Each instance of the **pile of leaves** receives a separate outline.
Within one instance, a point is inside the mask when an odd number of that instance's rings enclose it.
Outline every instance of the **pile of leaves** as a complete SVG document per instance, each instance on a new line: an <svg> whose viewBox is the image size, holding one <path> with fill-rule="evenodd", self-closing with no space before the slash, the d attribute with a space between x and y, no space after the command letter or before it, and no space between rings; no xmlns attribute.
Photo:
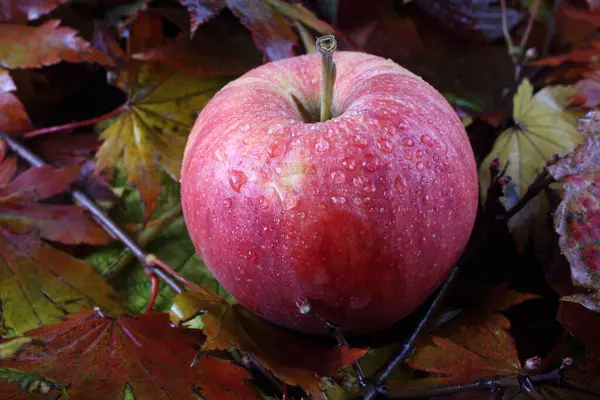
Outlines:
<svg viewBox="0 0 600 400"><path fill-rule="evenodd" d="M0 6L0 398L202 399L337 399L379 396L391 398L486 398L499 389L507 398L592 399L600 391L600 144L600 34L600 5L595 1L513 1L465 0L437 1L135 0L6 0ZM362 51L387 57L419 74L443 93L463 120L475 151L479 172L481 205L472 239L442 300L442 306L429 313L430 302L386 332L346 339L333 329L331 337L315 338L274 327L244 309L220 286L195 252L181 214L178 178L186 138L200 110L223 85L262 63L315 51L315 37L334 33L341 49ZM138 251L118 238L105 219L112 221L139 245ZM400 366L381 372L403 349L409 349ZM76 193L89 195L96 207L83 203ZM426 320L426 334L414 328ZM484 393L457 394L475 389Z"/></svg>

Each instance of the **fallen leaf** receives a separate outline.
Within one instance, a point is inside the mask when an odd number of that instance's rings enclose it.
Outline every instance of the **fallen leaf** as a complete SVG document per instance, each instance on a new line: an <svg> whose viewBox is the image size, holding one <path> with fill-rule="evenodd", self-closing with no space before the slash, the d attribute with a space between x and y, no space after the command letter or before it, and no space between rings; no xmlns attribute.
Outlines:
<svg viewBox="0 0 600 400"><path fill-rule="evenodd" d="M0 378L5 380L9 383L14 383L18 384L22 392L44 395L53 392L68 399L68 394L66 389L56 382L41 375L20 370L12 368L0 368Z"/></svg>
<svg viewBox="0 0 600 400"><path fill-rule="evenodd" d="M502 201L506 209L513 207L524 194L529 186L555 154L563 155L572 150L582 139L576 128L577 115L563 110L576 89L570 86L548 86L533 95L533 88L529 80L524 80L519 87L513 101L513 126L502 132L495 142L492 150L482 162L479 173L480 181L480 192L484 202L490 182L489 165L497 157L503 166L507 166L506 175L511 176L513 180L505 186ZM508 226L521 250L525 247L531 236L543 222L548 208L547 200L544 195L539 195L528 203L526 207L508 221Z"/></svg>
<svg viewBox="0 0 600 400"><path fill-rule="evenodd" d="M187 33L182 33L172 42L152 49L146 52L132 54L133 59L144 61L160 62L180 71L210 76L239 75L261 64L262 60L261 53L252 45L252 37L249 32L238 24L231 24L229 20L218 17L199 26L191 39Z"/></svg>
<svg viewBox="0 0 600 400"><path fill-rule="evenodd" d="M42 239L68 244L105 244L110 239L104 230L98 225L78 206L46 204L40 201L65 191L78 175L79 168L55 169L49 166L32 168L12 179L16 169L15 159L9 157L0 166L0 219L0 303L2 307L0 314L0 335L14 335L47 323L54 322L67 312L99 306L109 312L122 310L117 293L87 264L47 244Z"/></svg>
<svg viewBox="0 0 600 400"><path fill-rule="evenodd" d="M418 370L441 375L416 381L420 385L424 386L458 384L471 382L479 379L499 376L520 375L520 367L518 355L513 339L507 330L510 326L507 319L497 313L495 318L491 318L479 325L461 325L457 327L454 333L446 337L434 336L428 341L416 347L415 354L407 361L410 367Z"/></svg>
<svg viewBox="0 0 600 400"><path fill-rule="evenodd" d="M122 398L124 392L129 391L134 398L169 399L195 399L197 394L206 400L253 399L260 398L248 384L251 376L248 371L227 361L203 355L191 366L201 344L200 336L190 329L170 327L168 314L158 313L113 318L104 316L101 312L85 312L67 316L64 322L45 326L29 332L27 336L36 339L23 345L16 356L0 361L0 367L18 369L22 371L42 375L68 389L68 395L75 399L88 398L92 392L95 398L110 400ZM9 399L29 399L18 385L0 381L0 392Z"/></svg>
<svg viewBox="0 0 600 400"><path fill-rule="evenodd" d="M192 34L202 24L219 13L226 6L252 34L256 47L264 53L267 60L272 61L294 56L293 49L299 39L293 29L292 21L298 21L314 29L320 33L331 33L335 31L329 25L315 17L310 11L298 3L290 4L280 0L267 0L263 1L249 0L180 0L181 4L189 10L191 18L191 28Z"/></svg>
<svg viewBox="0 0 600 400"><path fill-rule="evenodd" d="M597 333L600 329L600 314L590 310L579 304L572 302L561 302L558 311L557 319L565 330L576 338L586 346L587 353L590 358L597 360L600 355L600 345Z"/></svg>
<svg viewBox="0 0 600 400"><path fill-rule="evenodd" d="M593 108L600 105L600 71L592 71L584 73L583 77L584 78L577 83L577 91L571 102L573 104L589 108Z"/></svg>
<svg viewBox="0 0 600 400"><path fill-rule="evenodd" d="M590 64L596 63L600 54L600 41L591 41L591 48L578 48L573 50L566 54L562 55L549 57L532 62L531 65L536 66L557 66L567 62Z"/></svg>
<svg viewBox="0 0 600 400"><path fill-rule="evenodd" d="M95 48L88 42L77 36L77 31L68 27L59 27L61 21L55 20L50 20L38 27L10 24L0 24L0 66L10 69L21 68L37 68L54 64L61 61L97 63L105 65L113 65L113 60L109 57Z"/></svg>
<svg viewBox="0 0 600 400"><path fill-rule="evenodd" d="M222 350L234 347L251 354L266 368L283 381L291 385L298 385L317 397L321 392L320 377L336 376L339 370L366 353L366 349L351 349L346 346L340 347L327 340L305 335L280 328L261 319L238 305L232 305L203 286L200 293L182 292L176 296L170 313L172 322L178 324L189 320L202 313L203 331L207 338L203 346L203 350Z"/></svg>
<svg viewBox="0 0 600 400"><path fill-rule="evenodd" d="M161 167L177 180L180 172L180 165L188 135L198 114L213 95L228 81L224 78L204 77L184 74L161 64L137 64L130 69L126 67L121 71L115 84L127 94L128 103L119 116L100 136L103 142L97 154L97 170L115 166L122 158L124 170L130 182L140 192L144 205L144 215L147 220L156 206L156 202L161 190Z"/></svg>
<svg viewBox="0 0 600 400"><path fill-rule="evenodd" d="M441 2L433 0L417 0L416 4L427 13L434 17L441 24L448 28L453 32L472 40L491 41L503 37L502 26L502 16L500 4L496 1L492 0L444 1ZM526 18L526 13L511 7L507 7L506 12L506 16L507 26L510 31Z"/></svg>
<svg viewBox="0 0 600 400"><path fill-rule="evenodd" d="M0 92L0 130L5 133L15 136L19 134L33 129L33 125L31 123L30 118L17 96L9 92Z"/></svg>
<svg viewBox="0 0 600 400"><path fill-rule="evenodd" d="M576 287L587 289L589 293L577 293L562 298L563 301L571 301L580 303L585 307L594 311L600 312L600 113L592 111L581 121L580 130L586 139L570 153L548 168L549 173L556 179L563 182L562 200L554 216L555 231L559 234L559 245L562 253L569 261L573 283Z"/></svg>
<svg viewBox="0 0 600 400"><path fill-rule="evenodd" d="M69 2L71 0L5 0L0 3L0 21L5 21L22 22L37 19L44 15L49 13L62 4Z"/></svg>

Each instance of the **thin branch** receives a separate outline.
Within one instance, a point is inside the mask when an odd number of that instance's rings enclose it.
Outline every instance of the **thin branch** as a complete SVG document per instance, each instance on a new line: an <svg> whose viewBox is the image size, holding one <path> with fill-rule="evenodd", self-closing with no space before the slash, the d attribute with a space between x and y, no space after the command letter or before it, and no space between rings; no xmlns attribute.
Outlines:
<svg viewBox="0 0 600 400"><path fill-rule="evenodd" d="M502 215L500 219L506 222L520 211L534 198L542 191L555 181L553 177L549 175L546 169L544 168L543 172L539 174L532 184L528 188L526 192L512 208L506 212L506 214Z"/></svg>
<svg viewBox="0 0 600 400"><path fill-rule="evenodd" d="M535 19L537 15L540 4L540 0L535 0L531 11L529 20L522 38L520 42L519 47L521 51L525 50Z"/></svg>
<svg viewBox="0 0 600 400"><path fill-rule="evenodd" d="M160 278L177 293L181 292L182 290L178 283L166 272L162 269L149 265L147 261L149 256L136 242L132 239L89 197L85 193L78 189L72 188L69 192L74 200L91 213L94 218L111 236L124 244L132 253L144 267L149 274L154 274ZM5 140L10 149L33 166L38 167L48 165L45 161L16 139L9 136L3 132L0 132L0 138Z"/></svg>
<svg viewBox="0 0 600 400"><path fill-rule="evenodd" d="M73 122L62 125L55 126L43 128L27 132L22 135L26 139L50 133L58 132L83 127L90 126L108 119L119 115L126 107L125 103L122 105L107 113L87 120Z"/></svg>
<svg viewBox="0 0 600 400"><path fill-rule="evenodd" d="M577 382L574 382L564 377L562 370L560 368L547 373L527 376L523 375L499 377L488 379L483 379L472 383L456 385L442 386L433 388L421 389L409 389L381 390L381 392L387 399L429 399L434 397L447 396L467 393L472 392L495 392L500 390L521 388L523 390L523 380L526 376L530 383L539 387L544 385L557 387L568 388L587 394L600 397L600 391L585 386Z"/></svg>
<svg viewBox="0 0 600 400"><path fill-rule="evenodd" d="M502 29L503 35L504 37L510 52L514 47L514 45L508 28L507 15L507 11L506 0L500 0L501 9Z"/></svg>
<svg viewBox="0 0 600 400"><path fill-rule="evenodd" d="M417 324L411 335L394 355L371 377L367 378L369 384L359 398L362 400L370 400L383 390L383 386L387 378L396 366L405 361L410 357L416 344L417 339L423 334L448 292L449 288L458 275L459 267L454 267L449 276L433 297L426 311Z"/></svg>

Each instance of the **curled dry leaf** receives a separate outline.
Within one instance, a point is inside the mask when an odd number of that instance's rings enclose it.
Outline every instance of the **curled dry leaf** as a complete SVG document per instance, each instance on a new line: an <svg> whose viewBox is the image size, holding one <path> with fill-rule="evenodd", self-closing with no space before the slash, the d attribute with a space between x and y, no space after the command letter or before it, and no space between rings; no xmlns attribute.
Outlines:
<svg viewBox="0 0 600 400"><path fill-rule="evenodd" d="M77 167L58 169L47 166L32 168L13 179L16 169L16 160L8 157L0 166L0 302L2 309L0 316L0 336L18 334L46 323L54 322L67 313L97 306L111 312L122 312L122 307L117 294L89 265L49 245L41 239L68 244L105 244L110 239L104 230L91 219L79 206L45 204L40 201L65 191L78 176L79 171Z"/></svg>
<svg viewBox="0 0 600 400"><path fill-rule="evenodd" d="M555 229L560 236L559 243L561 251L570 263L571 275L574 285L589 290L589 293L581 293L563 297L562 300L577 302L589 309L600 312L600 113L592 111L580 122L580 130L585 136L584 142L578 146L575 150L548 168L549 173L556 179L563 182L563 197L554 217Z"/></svg>
<svg viewBox="0 0 600 400"><path fill-rule="evenodd" d="M170 313L172 322L179 324L203 313L202 318L204 325L203 332L206 336L203 350L222 350L235 347L246 353L253 354L261 364L284 382L293 385L298 385L315 396L321 396L320 377L336 376L339 369L347 366L366 353L366 349L352 349L335 345L331 340L326 340L305 335L280 328L261 319L238 305L231 305L205 287L198 293L182 292L176 296Z"/></svg>
<svg viewBox="0 0 600 400"><path fill-rule="evenodd" d="M51 379L55 386L50 388L56 398L58 388L67 388L68 395L75 399L89 398L91 392L97 400L125 398L123 394L128 392L132 398L149 399L196 399L198 395L207 400L251 400L260 398L247 382L252 378L248 371L227 361L203 355L191 366L202 343L198 333L188 329L170 327L168 314L156 312L137 316L107 317L98 311L90 312L86 311L68 316L63 322L41 327L26 334L33 340L20 344L17 352L11 357L0 361L0 379L9 368L40 375L45 379ZM29 395L16 384L0 380L0 392L5 398L18 399L27 399Z"/></svg>
<svg viewBox="0 0 600 400"><path fill-rule="evenodd" d="M546 165L555 154L563 155L572 150L582 139L576 128L576 115L564 110L574 92L574 86L548 86L533 95L533 87L528 80L524 80L519 87L513 101L513 126L502 132L495 142L492 150L483 161L479 170L480 192L484 202L490 182L489 165L497 157L503 166L507 166L506 175L511 176L513 181L505 185L503 203L507 210L516 204ZM531 235L545 217L548 206L546 196L540 195L530 201L525 208L518 213L507 223L521 250L525 247Z"/></svg>

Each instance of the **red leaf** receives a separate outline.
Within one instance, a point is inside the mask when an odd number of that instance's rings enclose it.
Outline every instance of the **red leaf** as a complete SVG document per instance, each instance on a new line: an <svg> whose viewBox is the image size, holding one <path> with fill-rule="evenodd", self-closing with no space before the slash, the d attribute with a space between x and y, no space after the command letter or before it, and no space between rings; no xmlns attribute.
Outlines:
<svg viewBox="0 0 600 400"><path fill-rule="evenodd" d="M205 355L200 357L193 367L189 367L197 354L201 344L197 333L187 329L170 327L168 315L156 312L142 315L113 318L106 317L99 312L83 312L68 317L64 322L39 328L26 334L34 341L24 344L15 356L0 362L0 366L7 368L16 368L41 374L54 380L68 388L69 396L75 399L89 398L91 392L96 400L122 398L125 391L130 390L135 398L146 399L195 399L195 392L207 400L252 399L260 398L248 384L251 377L248 371L227 361ZM18 385L1 381L0 392L8 398L21 399L29 398L29 394L20 391Z"/></svg>
<svg viewBox="0 0 600 400"><path fill-rule="evenodd" d="M3 0L0 4L0 21L10 21L23 22L29 20L34 20L39 18L44 15L49 13L60 5L66 3L71 0Z"/></svg>
<svg viewBox="0 0 600 400"><path fill-rule="evenodd" d="M305 335L278 327L263 320L238 305L231 305L208 289L203 289L200 293L185 292L176 296L171 311L171 319L176 325L195 316L200 312L205 312L201 318L204 324L203 333L207 336L203 348L207 350L222 350L234 347L254 355L261 364L286 383L299 386L316 396L320 393L320 377L336 376L339 369L347 366L366 353L366 349L351 349L345 346L341 348L330 341Z"/></svg>
<svg viewBox="0 0 600 400"><path fill-rule="evenodd" d="M8 70L1 68L0 69L0 93L3 92L8 92L16 90L16 86L10 75Z"/></svg>
<svg viewBox="0 0 600 400"><path fill-rule="evenodd" d="M77 31L67 27L59 27L60 21L56 20L50 20L38 27L9 24L0 24L0 66L11 69L18 68L31 68L47 66L63 61L72 62L92 62L107 65L114 65L113 60L109 57L95 48L88 42L77 36Z"/></svg>
<svg viewBox="0 0 600 400"><path fill-rule="evenodd" d="M191 33L195 32L198 26L202 24L218 14L221 9L225 7L225 0L180 0L181 4L186 7L190 14Z"/></svg>
<svg viewBox="0 0 600 400"><path fill-rule="evenodd" d="M16 134L33 129L30 119L22 104L14 94L7 92L0 92L0 130L8 134L16 135Z"/></svg>
<svg viewBox="0 0 600 400"><path fill-rule="evenodd" d="M600 71L592 71L584 74L584 79L577 83L577 92L571 102L573 104L580 105L584 107L593 108L600 104Z"/></svg>
<svg viewBox="0 0 600 400"><path fill-rule="evenodd" d="M600 55L600 41L592 41L591 44L594 48L576 49L568 53L563 55L550 57L533 62L531 65L538 66L558 66L568 61L578 63L592 64Z"/></svg>

